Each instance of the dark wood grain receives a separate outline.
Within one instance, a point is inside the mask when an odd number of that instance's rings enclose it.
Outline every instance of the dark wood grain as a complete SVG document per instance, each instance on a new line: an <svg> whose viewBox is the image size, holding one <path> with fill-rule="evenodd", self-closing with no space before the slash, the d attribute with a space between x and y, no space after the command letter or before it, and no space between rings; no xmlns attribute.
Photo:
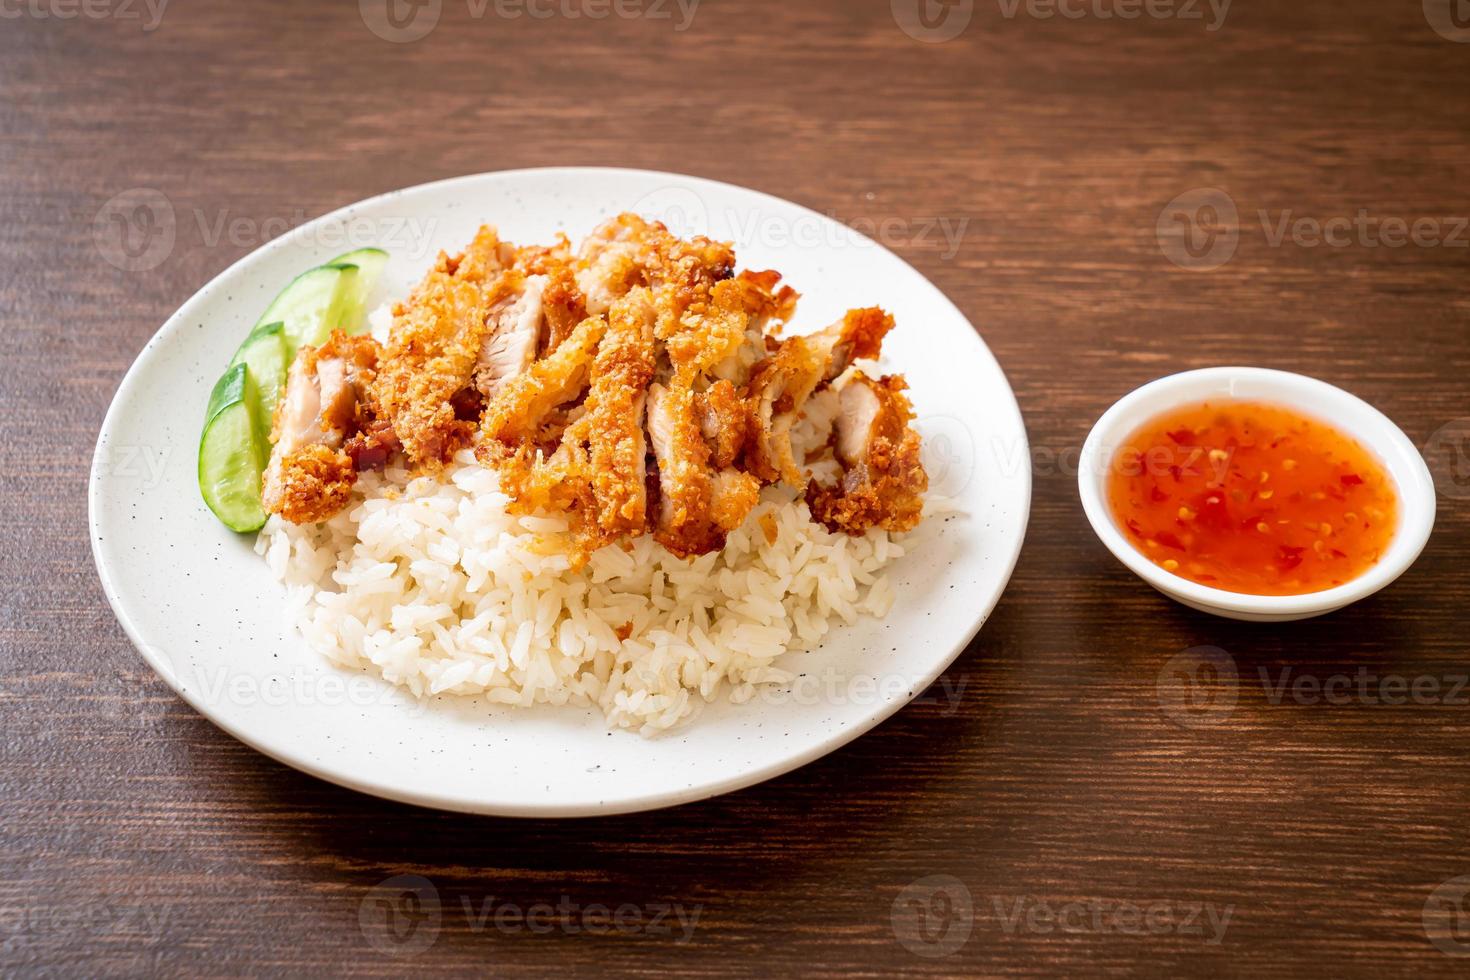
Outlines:
<svg viewBox="0 0 1470 980"><path fill-rule="evenodd" d="M1464 618L1470 595L1470 487L1449 487L1426 555L1392 590L1321 622L1274 627L1224 623L1167 603L1123 571L1086 529L1067 461L1101 410L1140 382L1179 369L1237 361L1309 372L1369 397L1419 442L1470 411L1470 248L1272 243L1257 216L1437 219L1470 216L1470 48L1437 35L1416 1L1238 0L1219 30L1179 18L1043 19L985 0L961 37L932 45L904 34L885 0L707 1L684 32L671 20L471 17L465 0L444 0L440 25L417 43L388 43L368 31L353 1L170 4L154 31L145 6L62 20L66 0L39 0L0 22L0 795L0 971L7 975L397 974L409 969L520 975L821 974L1454 976L1466 966L1432 944L1421 914L1440 883L1470 872L1470 690L1446 696L1470 667ZM456 174L559 163L610 164L690 172L759 188L853 222L897 220L888 242L945 290L976 323L1012 378L1036 448L1035 503L1028 542L1007 597L934 695L833 756L763 786L668 812L568 823L475 819L385 803L325 784L264 759L196 716L145 669L104 604L87 545L85 479L98 425L124 370L160 322L207 279L262 242L269 219L293 223L384 190ZM123 273L100 256L92 221L110 198L133 187L162 191L181 215L176 247L155 270ZM1214 187L1233 198L1243 226L1234 259L1213 272L1179 267L1165 256L1155 227L1166 204L1188 190ZM376 885L398 874L429 878L441 900L440 932L416 958L385 956L359 918ZM1178 724L1161 671L1200 644L1228 650L1239 675L1235 710L1203 727ZM1436 703L1328 705L1271 693L1285 667L1320 680L1359 672L1443 681ZM695 929L581 929L587 907L632 905L644 922L677 903ZM903 911L936 898L933 875L951 875L974 907L968 940L934 903L928 935ZM560 906L549 935L511 928L538 903ZM246 233L210 240L195 218L247 218ZM953 253L921 232L941 217L965 232Z"/></svg>

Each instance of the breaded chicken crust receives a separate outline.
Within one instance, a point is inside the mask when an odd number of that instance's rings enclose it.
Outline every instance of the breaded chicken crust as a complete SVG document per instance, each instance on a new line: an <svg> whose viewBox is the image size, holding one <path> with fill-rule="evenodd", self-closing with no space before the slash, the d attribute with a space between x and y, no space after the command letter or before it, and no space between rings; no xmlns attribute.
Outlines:
<svg viewBox="0 0 1470 980"><path fill-rule="evenodd" d="M914 418L911 404L903 392L908 388L903 378L890 375L874 381L859 372L849 383L870 394L871 415L861 417L862 432L839 431L839 441L850 435L856 444L850 452L838 451L846 467L841 481L832 485L810 484L806 495L813 518L835 532L860 533L877 526L894 533L912 530L920 521L929 479L921 461L921 440L910 424Z"/></svg>
<svg viewBox="0 0 1470 980"><path fill-rule="evenodd" d="M318 443L283 457L279 473L279 492L272 499L270 511L293 523L300 524L318 523L330 519L347 506L358 476L350 456L346 452Z"/></svg>
<svg viewBox="0 0 1470 980"><path fill-rule="evenodd" d="M379 369L375 395L384 417L392 426L411 464L433 469L468 442L476 426L458 418L452 399L468 385L485 339L487 312L504 287L506 263L513 253L487 225L461 256L453 258L441 252L435 266L406 301L395 308L393 327Z"/></svg>
<svg viewBox="0 0 1470 980"><path fill-rule="evenodd" d="M360 435L348 435L375 430L378 407L370 393L381 348L370 336L348 337L338 330L322 346L302 348L290 371L285 391L273 414L271 458L262 479L262 503L266 510L294 523L314 523L329 519L348 503L367 444Z"/></svg>

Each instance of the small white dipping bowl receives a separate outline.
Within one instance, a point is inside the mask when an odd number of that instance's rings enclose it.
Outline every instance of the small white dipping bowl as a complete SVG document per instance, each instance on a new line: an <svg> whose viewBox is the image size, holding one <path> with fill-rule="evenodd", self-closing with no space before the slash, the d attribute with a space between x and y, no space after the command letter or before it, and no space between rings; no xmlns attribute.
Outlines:
<svg viewBox="0 0 1470 980"><path fill-rule="evenodd" d="M1436 516L1435 488L1428 467L1414 444L1390 419L1363 400L1325 382L1293 373L1249 367L1220 367L1182 373L1158 379L1125 396L1100 418L1084 444L1079 467L1079 489L1084 509L1097 535L1119 560L1152 587L1191 608L1231 619L1264 622L1300 620L1327 614L1367 597L1393 582L1411 566L1427 542ZM1207 401L1255 401L1283 406L1319 420L1354 438L1383 465L1396 485L1399 501L1399 523L1389 548L1380 561L1357 579L1324 591L1292 596L1255 596L1211 588L1170 573L1137 551L1120 529L1107 499L1108 473L1117 452L1139 428L1164 412Z"/></svg>

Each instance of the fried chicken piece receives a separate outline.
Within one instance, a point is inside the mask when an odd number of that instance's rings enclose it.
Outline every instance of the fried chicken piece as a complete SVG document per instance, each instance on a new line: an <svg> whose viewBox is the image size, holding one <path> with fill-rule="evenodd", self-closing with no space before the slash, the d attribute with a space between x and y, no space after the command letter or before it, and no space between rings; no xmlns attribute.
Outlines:
<svg viewBox="0 0 1470 980"><path fill-rule="evenodd" d="M556 269L569 267L574 260L570 239L563 233L559 233L554 244L550 246L531 245L518 248L514 253L513 267L527 275L551 275Z"/></svg>
<svg viewBox="0 0 1470 980"><path fill-rule="evenodd" d="M303 347L290 368L284 396L273 414L272 455L262 480L262 501L266 510L294 523L315 523L329 519L346 505L357 476L356 457L344 447L349 437L374 417L376 409L370 395L380 349L372 337L347 337L339 331L319 348Z"/></svg>
<svg viewBox="0 0 1470 980"><path fill-rule="evenodd" d="M734 468L747 440L750 413L745 400L728 378L711 379L712 372L742 359L741 349L764 345L763 335L749 327L755 318L774 306L769 288L760 279L708 279L686 276L665 284L659 293L656 334L663 341L668 363L660 382L649 391L649 432L658 466L659 505L654 536L663 546L683 557L719 550L729 532L740 525L758 500L760 480Z"/></svg>
<svg viewBox="0 0 1470 980"><path fill-rule="evenodd" d="M417 466L435 468L467 442L474 425L457 418L452 399L470 384L486 335L487 312L512 288L504 273L513 252L491 227L485 226L461 256L453 258L441 253L434 267L409 298L394 310L395 320L379 372L376 394L385 418L391 423L409 460Z"/></svg>
<svg viewBox="0 0 1470 980"><path fill-rule="evenodd" d="M623 214L604 223L585 239L579 252L576 276L578 285L585 297L589 314L607 313L614 301L639 284L647 284L647 278L638 261L640 251L651 230L650 224L635 215Z"/></svg>
<svg viewBox="0 0 1470 980"><path fill-rule="evenodd" d="M675 299L674 309L684 309L708 301L716 284L729 280L733 273L735 258L732 245L698 237L685 241L671 235L658 223L639 259L647 271L648 286ZM660 323L658 333L661 339L670 333L665 324Z"/></svg>
<svg viewBox="0 0 1470 980"><path fill-rule="evenodd" d="M658 467L659 508L656 518L655 539L681 558L722 549L727 533L740 526L759 500L760 480L733 467L746 426L745 404L727 382L719 382L701 394L695 393L686 372L679 372L666 385L654 383L648 394L648 430Z"/></svg>
<svg viewBox="0 0 1470 980"><path fill-rule="evenodd" d="M497 299L488 311L486 334L473 374L473 385L485 402L491 401L508 380L525 371L537 358L549 355L587 318L586 301L576 283L568 241L563 236L553 248L527 247L517 251L514 266L494 288Z"/></svg>
<svg viewBox="0 0 1470 980"><path fill-rule="evenodd" d="M718 550L724 546L727 533L740 526L759 500L760 481L734 468L711 469L711 453L695 413L695 398L690 389L675 382L671 388L655 383L648 393L648 431L658 465L659 510L656 516L655 539L672 553L685 558Z"/></svg>
<svg viewBox="0 0 1470 980"><path fill-rule="evenodd" d="M266 474L265 493L268 512L278 514L291 523L302 524L320 523L333 517L347 505L357 478L357 472L349 455L322 444L314 444L274 461Z"/></svg>
<svg viewBox="0 0 1470 980"><path fill-rule="evenodd" d="M485 410L480 428L487 439L509 445L525 439L544 440L543 426L554 410L578 397L587 383L598 347L609 324L603 316L585 319L564 343L550 356L533 364L530 369L508 381Z"/></svg>
<svg viewBox="0 0 1470 980"><path fill-rule="evenodd" d="M569 426L564 440L586 446L587 472L584 477L591 485L596 506L595 522L603 542L623 535L638 536L644 532L646 519L646 445L643 425L646 391L654 372L653 299L646 289L637 289L612 305L608 325L592 368L592 378L581 418Z"/></svg>
<svg viewBox="0 0 1470 980"><path fill-rule="evenodd" d="M725 469L734 465L747 440L750 423L750 413L745 401L732 383L726 380L718 380L697 396L695 406L699 418L700 430L711 450L710 464L718 469Z"/></svg>
<svg viewBox="0 0 1470 980"><path fill-rule="evenodd" d="M807 399L821 385L836 379L856 358L875 358L880 354L882 341L894 324L893 318L881 310L872 308L850 311L842 320L815 334L791 337L781 343L773 355L757 365L747 391L752 417L751 438L746 452L750 471L768 483L781 479L799 490L805 487L808 479L796 461L790 435Z"/></svg>
<svg viewBox="0 0 1470 980"><path fill-rule="evenodd" d="M723 544L723 537L709 515L712 492L712 475L709 465L710 452L695 414L693 391L685 385L670 387L655 383L648 392L648 429L659 471L659 508L654 539L681 558L716 550Z"/></svg>
<svg viewBox="0 0 1470 980"><path fill-rule="evenodd" d="M738 388L747 385L754 366L765 356L768 331L777 330L794 315L799 295L789 286L777 288L781 275L775 271L757 272L745 271L734 279L718 283L711 290L713 303L720 308L741 310L747 318L743 342L735 351L712 367L711 372L715 377L728 381Z"/></svg>
<svg viewBox="0 0 1470 980"><path fill-rule="evenodd" d="M477 448L477 456L497 470L502 492L510 499L509 510L518 514L556 513L567 516L573 529L568 555L574 568L583 566L593 550L584 545L583 515L595 513L596 507L590 483L585 479L586 459L569 444L562 444L550 455L530 443L512 447L497 443L486 443Z"/></svg>
<svg viewBox="0 0 1470 980"><path fill-rule="evenodd" d="M894 318L878 307L850 310L840 322L809 336L808 341L812 343L827 363L825 379L829 381L836 378L856 359L875 359L879 357L883 340L895 325Z"/></svg>
<svg viewBox="0 0 1470 980"><path fill-rule="evenodd" d="M742 311L718 306L705 297L690 304L688 294L672 287L659 290L656 335L663 342L671 373L682 372L689 378L702 377L723 361L735 355L746 338L746 329L749 319Z"/></svg>
<svg viewBox="0 0 1470 980"><path fill-rule="evenodd" d="M547 281L542 297L544 324L538 356L546 356L558 349L561 344L589 314L585 297L577 284L574 270L569 263L551 266L546 273Z"/></svg>
<svg viewBox="0 0 1470 980"><path fill-rule="evenodd" d="M647 527L646 445L643 426L646 390L654 369L654 308L650 292L639 287L614 303L607 317L588 318L551 356L511 383L486 414L487 438L479 450L482 458L497 459L503 488L519 513L553 509L569 514L572 524L574 565L581 566L596 549L620 537L642 535ZM587 393L548 456L545 441L545 420L579 395L585 381Z"/></svg>
<svg viewBox="0 0 1470 980"><path fill-rule="evenodd" d="M553 246L528 246L517 249L512 267L528 279L539 277L544 282L539 291L542 319L539 341L533 356L543 357L555 350L588 315L586 300L576 281L577 260L566 234L559 234Z"/></svg>
<svg viewBox="0 0 1470 980"><path fill-rule="evenodd" d="M711 290L721 305L734 306L737 302L752 319L752 327L764 333L771 327L786 323L794 314L800 295L792 287L780 285L781 273L771 270L757 272L747 270L732 279L719 283Z"/></svg>
<svg viewBox="0 0 1470 980"><path fill-rule="evenodd" d="M461 281L487 286L492 285L499 276L516 261L518 250L511 244L501 240L495 226L485 225L479 228L474 239L461 255L450 259L441 253L440 260L446 271Z"/></svg>
<svg viewBox="0 0 1470 980"><path fill-rule="evenodd" d="M594 314L607 311L615 300L637 286L646 286L656 291L669 287L685 295L685 305L698 299L702 291L733 274L735 258L732 245L698 237L685 241L672 235L662 223L648 221L635 214L624 213L604 223L584 241L577 265L577 282L585 296L588 311Z"/></svg>
<svg viewBox="0 0 1470 980"><path fill-rule="evenodd" d="M714 474L709 510L710 518L726 534L740 527L759 502L761 484L757 477L734 468L726 468ZM724 535L719 539L719 547L723 547Z"/></svg>
<svg viewBox="0 0 1470 980"><path fill-rule="evenodd" d="M839 484L813 484L807 488L807 500L814 518L835 532L859 534L875 526L894 532L910 531L920 520L928 479L920 459L920 438L910 425L913 415L902 378L888 375L876 381L857 371L839 391L841 410L836 423L836 453L845 471Z"/></svg>
<svg viewBox="0 0 1470 980"><path fill-rule="evenodd" d="M502 289L506 294L487 313L486 335L473 368L473 384L485 401L492 400L506 382L525 371L535 359L541 342L543 315L543 298L548 278L543 275L524 276L517 272L507 273Z"/></svg>

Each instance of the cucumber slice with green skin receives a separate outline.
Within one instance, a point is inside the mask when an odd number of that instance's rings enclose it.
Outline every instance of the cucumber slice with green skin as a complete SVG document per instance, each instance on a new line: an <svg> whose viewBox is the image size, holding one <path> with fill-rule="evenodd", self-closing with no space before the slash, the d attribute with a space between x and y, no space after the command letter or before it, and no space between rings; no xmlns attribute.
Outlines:
<svg viewBox="0 0 1470 980"><path fill-rule="evenodd" d="M312 269L300 275L279 294L257 323L257 327L279 321L283 323L288 363L293 360L300 347L320 345L342 324L346 307L357 289L352 284L357 277L357 267L350 265L324 265Z"/></svg>
<svg viewBox="0 0 1470 980"><path fill-rule="evenodd" d="M198 468L198 478L202 496L213 513L232 530L243 533L260 530L267 517L261 503L262 480L269 454L268 440L260 433L255 406L259 399L259 392L246 364L240 363L229 369L218 382L210 398L211 414L201 438Z"/></svg>
<svg viewBox="0 0 1470 980"><path fill-rule="evenodd" d="M283 323L275 322L256 327L237 351L229 366L248 365L250 375L257 387L257 396L253 405L261 432L269 434L272 427L272 417L286 379L289 365ZM205 418L212 419L218 407L212 401Z"/></svg>
<svg viewBox="0 0 1470 980"><path fill-rule="evenodd" d="M364 248L340 256L332 261L332 265L356 265L357 273L347 285L350 294L344 304L342 329L350 335L360 334L367 329L367 303L372 291L389 256L385 250L374 248Z"/></svg>

